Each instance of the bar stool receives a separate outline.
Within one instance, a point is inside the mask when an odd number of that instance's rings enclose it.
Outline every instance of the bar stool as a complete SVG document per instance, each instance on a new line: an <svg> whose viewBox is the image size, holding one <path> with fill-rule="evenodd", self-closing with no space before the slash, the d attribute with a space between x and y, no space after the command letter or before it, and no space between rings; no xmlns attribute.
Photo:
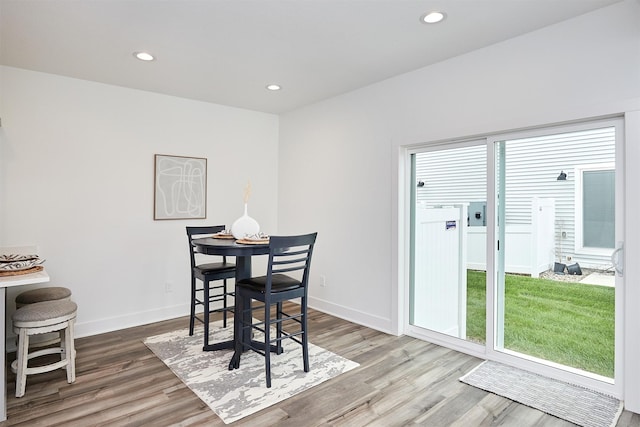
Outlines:
<svg viewBox="0 0 640 427"><path fill-rule="evenodd" d="M72 294L71 290L65 287L42 287L44 288L31 289L18 294L15 299L16 309L20 308L25 305L39 302L61 300L69 300Z"/></svg>
<svg viewBox="0 0 640 427"><path fill-rule="evenodd" d="M41 302L63 300L70 300L72 294L71 290L65 287L42 287L44 288L31 289L18 294L15 299L16 309L18 309L26 305ZM58 333L51 333L47 334L43 334L33 338L30 342L30 347L33 348L46 346L60 342L59 335Z"/></svg>
<svg viewBox="0 0 640 427"><path fill-rule="evenodd" d="M67 376L67 382L72 384L75 380L75 364L74 327L77 311L77 306L74 302L64 300L33 303L26 305L15 311L12 317L14 331L18 336L17 358L11 365L11 369L16 375L16 397L21 397L25 394L26 380L27 375L48 372L65 367ZM60 334L60 346L46 348L29 353L29 341L31 336L56 331ZM33 367L28 367L28 360L49 354L60 354L60 360L49 364Z"/></svg>

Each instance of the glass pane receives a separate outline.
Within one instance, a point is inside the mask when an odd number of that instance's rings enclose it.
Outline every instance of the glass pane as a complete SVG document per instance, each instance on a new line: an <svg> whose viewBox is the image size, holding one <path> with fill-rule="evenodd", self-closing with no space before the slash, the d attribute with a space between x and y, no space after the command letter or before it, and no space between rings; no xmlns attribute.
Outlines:
<svg viewBox="0 0 640 427"><path fill-rule="evenodd" d="M412 181L415 185L412 194L412 250L410 324L463 339L484 343L486 339L486 278L484 272L486 265L486 145L477 145L470 147L454 148L418 153L412 159Z"/></svg>
<svg viewBox="0 0 640 427"><path fill-rule="evenodd" d="M583 243L585 247L604 248L614 248L615 240L615 175L613 170L601 170L597 171L583 171Z"/></svg>
<svg viewBox="0 0 640 427"><path fill-rule="evenodd" d="M608 377L614 377L615 288L579 282L589 274L595 272L605 274L610 265L610 254L580 252L576 243L576 229L582 231L582 225L577 222L580 204L584 204L584 236L599 244L606 243L602 236L613 238L613 205L615 197L613 171L596 171L583 174L584 199L576 190L578 179L572 171L588 169L589 165L615 162L615 128L605 128L496 142L497 233L499 248L496 257L496 349L528 356Z"/></svg>

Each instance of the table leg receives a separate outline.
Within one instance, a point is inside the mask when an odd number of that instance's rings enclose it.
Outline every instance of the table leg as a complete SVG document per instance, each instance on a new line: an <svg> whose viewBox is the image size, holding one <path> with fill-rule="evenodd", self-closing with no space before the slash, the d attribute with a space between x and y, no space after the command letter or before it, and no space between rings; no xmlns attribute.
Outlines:
<svg viewBox="0 0 640 427"><path fill-rule="evenodd" d="M234 353L229 364L228 369L231 370L239 368L241 356L244 351L248 350L248 346L243 345L243 342L251 342L251 346L255 348L264 350L266 346L264 343L251 340L251 328L243 328L243 323L248 326L251 322L251 315L249 310L244 310L245 304L250 303L250 299L238 298L237 286L236 288L236 294L234 320ZM279 354L282 352L276 345L269 346L269 350L274 353Z"/></svg>
<svg viewBox="0 0 640 427"><path fill-rule="evenodd" d="M236 293L234 307L234 353L229 364L229 370L235 369L239 367L240 359L243 349L242 344L243 340L240 334L244 333L244 342L251 338L251 332L250 328L242 329L241 315L247 317L243 312L244 305L242 299L239 298L236 285ZM236 283L240 280L251 277L251 272L252 268L251 263L251 256L245 257L236 257ZM245 323L251 320L244 318Z"/></svg>
<svg viewBox="0 0 640 427"><path fill-rule="evenodd" d="M243 333L242 326L242 322L240 319L243 312L243 299L238 297L237 286L236 287L236 294L234 308L234 353L229 364L228 370L231 370L239 368L241 353L242 355L243 350L241 334Z"/></svg>
<svg viewBox="0 0 640 427"><path fill-rule="evenodd" d="M203 351L214 351L224 349L234 349L234 354L232 361L229 365L229 369L235 369L231 366L239 365L240 356L242 352L242 348L238 352L236 344L243 341L236 339L236 333L242 330L241 324L239 321L240 317L239 313L242 313L242 305L238 303L241 301L236 296L234 306L234 339L230 341L220 342L211 344L207 344L203 347ZM244 257L236 257L236 282L242 279L251 277L251 256ZM251 330L247 329L244 334L251 334ZM235 363L234 360L238 360Z"/></svg>
<svg viewBox="0 0 640 427"><path fill-rule="evenodd" d="M259 348L264 350L266 346L262 343L251 340L252 336L251 328L243 328L243 323L248 326L251 322L251 315L249 310L245 311L244 307L252 302L239 297L238 289L236 285L234 312L234 353L229 364L228 370L239 369L241 354L249 348L241 344L244 342L251 342L252 346ZM236 282L241 279L251 277L251 257L236 257ZM278 353L278 347L272 344L269 348L271 352Z"/></svg>
<svg viewBox="0 0 640 427"><path fill-rule="evenodd" d="M242 353L242 346L238 351L238 343L243 343L236 334L242 332L242 322L240 322L240 313L242 313L242 302L236 293L233 317L233 340L210 344L206 344L202 349L204 351L213 351L234 348L233 358L229 364L229 370L236 368L240 365L240 356ZM236 281L251 277L251 256L244 257L236 257ZM244 330L246 340L251 337L251 329Z"/></svg>
<svg viewBox="0 0 640 427"><path fill-rule="evenodd" d="M250 278L252 271L252 267L251 256L244 257L236 257L236 282L240 280Z"/></svg>

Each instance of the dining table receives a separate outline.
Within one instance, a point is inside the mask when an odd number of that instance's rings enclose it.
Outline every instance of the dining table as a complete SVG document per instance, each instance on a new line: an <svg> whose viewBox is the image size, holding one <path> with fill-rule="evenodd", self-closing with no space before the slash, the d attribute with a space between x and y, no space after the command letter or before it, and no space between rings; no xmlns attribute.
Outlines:
<svg viewBox="0 0 640 427"><path fill-rule="evenodd" d="M50 278L44 268L33 268L33 272L27 272L26 271L18 272L14 275L4 275L0 276L0 338L2 341L2 350L0 356L0 386L0 422L7 420L6 394L7 390L6 373L4 368L6 365L6 326L5 322L6 312L6 294L7 288L11 287L42 283L49 282ZM7 254L36 254L37 247L27 246L29 247L14 247L0 248L0 255Z"/></svg>
<svg viewBox="0 0 640 427"><path fill-rule="evenodd" d="M223 237L205 237L191 241L197 252L202 254L235 257L236 274L235 279L236 283L240 280L252 277L252 257L269 254L269 246L268 241L254 242L243 240L237 240L227 236ZM239 298L235 298L234 307L234 336L232 340L213 343L203 346L203 351L213 351L225 349L234 349L234 353L229 364L229 370L238 369L241 355L247 348L241 345L241 341L248 342L251 338L251 328L243 328L242 323L249 324L251 320L249 312L244 312L244 306L249 303ZM252 341L252 346L259 348L264 348L264 344ZM276 351L275 346L271 346L271 351ZM244 318L237 313L243 313Z"/></svg>

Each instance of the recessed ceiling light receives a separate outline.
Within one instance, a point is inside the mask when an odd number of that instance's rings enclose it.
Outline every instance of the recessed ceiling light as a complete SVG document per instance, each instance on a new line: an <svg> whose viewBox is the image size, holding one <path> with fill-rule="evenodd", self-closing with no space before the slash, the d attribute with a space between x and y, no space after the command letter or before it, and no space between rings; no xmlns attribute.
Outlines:
<svg viewBox="0 0 640 427"><path fill-rule="evenodd" d="M134 56L138 59L144 61L151 61L155 60L155 57L149 53L145 52L134 52Z"/></svg>
<svg viewBox="0 0 640 427"><path fill-rule="evenodd" d="M434 12L429 12L421 16L421 22L428 24L432 24L440 22L444 19L446 15L442 12L436 11L432 11Z"/></svg>
<svg viewBox="0 0 640 427"><path fill-rule="evenodd" d="M270 84L266 86L267 89L271 91L277 91L281 89L281 86L276 84Z"/></svg>

